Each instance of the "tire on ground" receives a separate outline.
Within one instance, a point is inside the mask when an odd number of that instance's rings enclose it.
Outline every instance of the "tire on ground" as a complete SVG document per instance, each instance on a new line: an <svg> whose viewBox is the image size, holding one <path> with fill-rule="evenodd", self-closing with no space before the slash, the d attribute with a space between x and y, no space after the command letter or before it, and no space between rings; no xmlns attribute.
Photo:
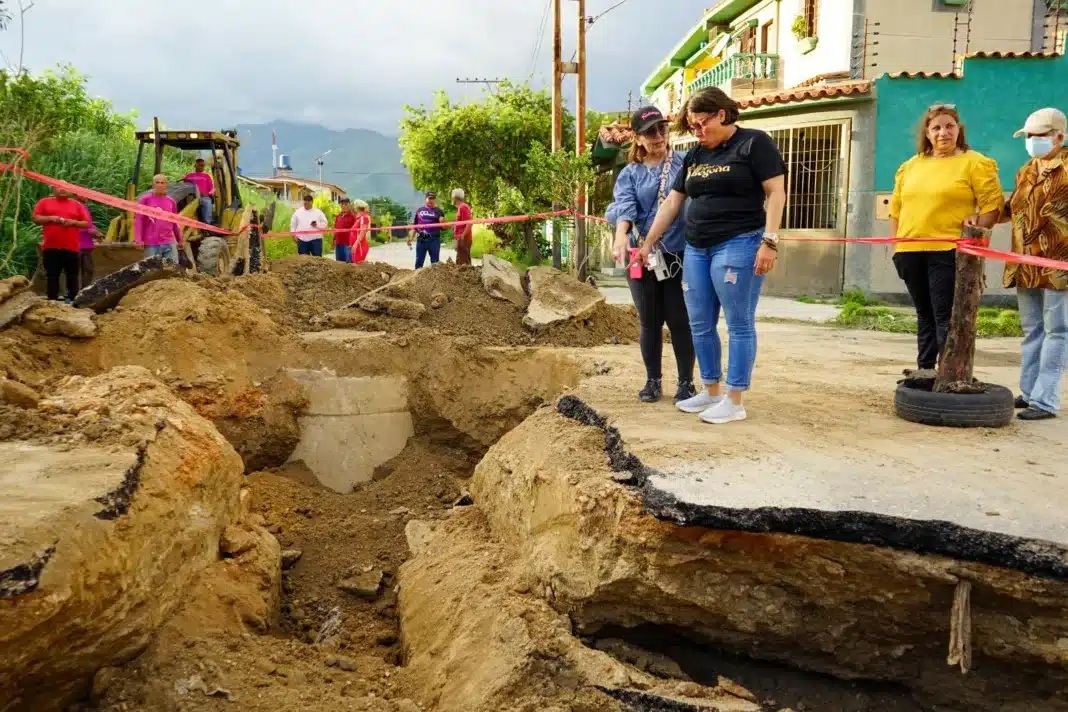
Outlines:
<svg viewBox="0 0 1068 712"><path fill-rule="evenodd" d="M231 272L231 262L228 244L224 238L217 236L204 237L200 242L197 258L197 268L200 273L218 277L229 276Z"/></svg>
<svg viewBox="0 0 1068 712"><path fill-rule="evenodd" d="M1004 427L1011 422L1014 412L1014 397L1012 391L1002 386L988 384L985 392L976 394L939 393L899 385L895 394L895 409L898 416L905 420L926 425L968 428L988 427L993 428Z"/></svg>

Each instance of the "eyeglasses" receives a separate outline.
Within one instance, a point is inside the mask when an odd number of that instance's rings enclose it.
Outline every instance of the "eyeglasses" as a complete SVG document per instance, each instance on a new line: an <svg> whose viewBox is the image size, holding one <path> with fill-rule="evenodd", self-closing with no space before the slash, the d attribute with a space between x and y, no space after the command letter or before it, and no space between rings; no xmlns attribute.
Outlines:
<svg viewBox="0 0 1068 712"><path fill-rule="evenodd" d="M664 136L668 135L669 131L667 124L661 123L654 126L640 133L641 136L649 137L658 136Z"/></svg>
<svg viewBox="0 0 1068 712"><path fill-rule="evenodd" d="M949 110L954 111L958 108L955 104L949 103L936 103L928 107L928 111L931 112L941 110Z"/></svg>

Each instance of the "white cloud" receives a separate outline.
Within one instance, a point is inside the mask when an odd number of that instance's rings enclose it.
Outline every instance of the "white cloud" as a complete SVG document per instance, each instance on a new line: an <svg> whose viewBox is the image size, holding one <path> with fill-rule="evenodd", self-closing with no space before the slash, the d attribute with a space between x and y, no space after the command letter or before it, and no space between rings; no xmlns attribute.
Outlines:
<svg viewBox="0 0 1068 712"><path fill-rule="evenodd" d="M156 114L169 125L227 125L284 119L313 121L335 128L361 127L394 133L404 105L430 102L434 89L446 89L453 98L474 97L482 90L481 85L457 85L456 78L527 77L540 22L549 0L352 0L186 0L179 11L172 0L39 0L27 17L25 63L34 70L69 62L91 77L90 92L111 99L119 110L137 109L143 123ZM588 47L590 106L602 110L625 109L629 90L637 97L642 80L701 14L707 0L630 0L590 28ZM563 2L565 60L571 57L576 32L575 3ZM535 83L543 85L551 54L551 23L547 23L535 69ZM18 21L0 37L0 48L10 59L18 55ZM593 15L614 4L614 0L587 0L587 13ZM573 97L573 82L566 83L564 92Z"/></svg>

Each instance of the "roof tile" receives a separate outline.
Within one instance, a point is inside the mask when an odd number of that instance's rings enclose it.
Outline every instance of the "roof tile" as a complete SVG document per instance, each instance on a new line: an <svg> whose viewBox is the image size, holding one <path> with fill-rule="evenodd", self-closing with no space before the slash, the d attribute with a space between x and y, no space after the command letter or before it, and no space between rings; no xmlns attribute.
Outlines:
<svg viewBox="0 0 1068 712"><path fill-rule="evenodd" d="M776 104L850 96L858 96L871 94L872 83L869 79L856 81L827 83L808 86L801 86L777 92L749 97L738 100L739 108L747 109Z"/></svg>

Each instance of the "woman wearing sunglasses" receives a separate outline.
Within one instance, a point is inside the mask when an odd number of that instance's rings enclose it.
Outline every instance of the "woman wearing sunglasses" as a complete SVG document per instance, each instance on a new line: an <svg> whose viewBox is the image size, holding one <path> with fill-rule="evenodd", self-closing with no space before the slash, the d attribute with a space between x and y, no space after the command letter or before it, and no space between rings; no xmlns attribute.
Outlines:
<svg viewBox="0 0 1068 712"><path fill-rule="evenodd" d="M640 347L648 381L638 395L642 402L657 402L662 396L662 376L663 328L666 321L671 334L678 375L675 403L694 396L693 373L695 356L682 286L682 253L685 246L685 221L679 219L668 228L656 258L662 266L659 275L644 264L634 265L627 280L640 320ZM615 226L614 256L618 264L630 265L630 250L637 248L649 228L682 167L685 154L670 150L668 142L668 121L658 109L652 106L639 109L633 116L631 124L635 136L628 155L628 163L617 179L614 190L614 201L605 215Z"/></svg>
<svg viewBox="0 0 1068 712"><path fill-rule="evenodd" d="M917 141L917 153L898 168L891 204L889 224L891 237L940 238L959 239L965 222L988 228L996 224L1004 203L996 162L969 148L958 111L953 104L935 104L926 111L920 123ZM915 306L917 317L918 368L926 373L935 369L946 342L955 290L955 242L920 241L898 243L892 260Z"/></svg>
<svg viewBox="0 0 1068 712"><path fill-rule="evenodd" d="M686 198L690 199L687 215L683 286L704 391L676 405L683 412L698 414L703 422L723 424L747 418L742 402L743 392L749 389L757 350L755 314L762 283L776 263L779 228L785 204L785 167L781 154L766 132L738 127L739 106L719 88L709 88L690 96L677 120L677 129L692 131L700 143L689 154L641 249L640 256L646 257L673 223ZM724 313L730 339L725 393L722 387L722 348L717 329L721 307Z"/></svg>

